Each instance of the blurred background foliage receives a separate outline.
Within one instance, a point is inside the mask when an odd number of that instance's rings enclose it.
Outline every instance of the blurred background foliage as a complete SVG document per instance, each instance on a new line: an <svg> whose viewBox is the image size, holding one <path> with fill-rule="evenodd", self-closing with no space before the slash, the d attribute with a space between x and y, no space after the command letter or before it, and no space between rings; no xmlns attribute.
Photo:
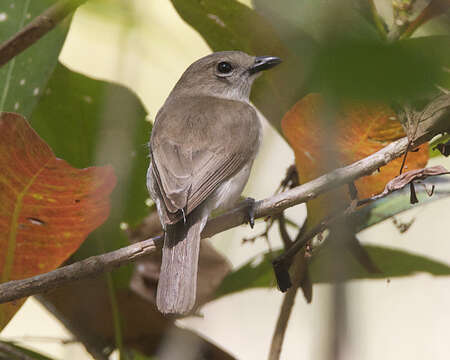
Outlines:
<svg viewBox="0 0 450 360"><path fill-rule="evenodd" d="M346 99L379 102L395 105L406 103L420 107L450 85L450 16L445 1L437 0L443 7L411 33L405 31L432 2L428 0L404 0L407 6L400 10L387 1L359 0L330 1L326 0L258 0L243 2L232 0L170 0L181 19L197 31L212 51L240 50L257 55L275 55L283 58L284 64L256 81L252 94L252 101L281 136L281 119L295 103L311 92L319 92L334 100ZM145 184L148 155L147 143L156 109L146 109L135 92L121 85L80 74L57 62L70 25L69 17L40 41L0 69L0 110L17 112L27 117L33 127L57 155L77 167L113 164L119 182L112 196L111 215L105 224L90 235L70 261L77 260L125 246L129 243L128 229L137 229L152 210ZM140 276L130 265L98 278L69 286L41 299L85 345L93 356L108 356L113 349L119 349L122 358L145 359L156 354L167 332L173 330L174 319L164 319L153 310L141 315L152 303L129 288L130 276ZM125 0L89 0L83 7L83 13L93 21L109 22L121 30L110 34L123 44L120 54L104 65L114 67L119 72L124 71L123 62L130 39L143 45L147 39L135 37L135 30L142 29L144 34L159 32L162 27L157 16L152 17L142 10L147 4ZM450 271L448 264L402 250L372 245L365 247L383 273L372 275L350 257L347 279L405 277L421 271L434 275L448 275ZM255 287L274 287L275 283L270 262L278 252L266 251L229 273L221 285L208 290L208 300ZM0 22L0 42L4 41L55 1L5 0L0 6L0 14L7 14L7 21ZM402 191L372 204L355 214L358 232L411 208L408 191ZM334 277L327 273L333 252L326 246L311 263L311 277L314 283L332 282ZM424 190L419 193L420 205L449 197L449 181L432 179L427 185L436 185L435 196L427 197ZM227 353L196 334L189 334L189 340L199 343L218 359L232 358ZM168 95L162 91L168 84L153 83L152 88L162 100ZM87 321L100 313L102 321L93 330ZM143 280L150 292L154 290L154 273ZM138 48L142 57L159 57L148 53L144 45ZM159 263L153 260L147 265L154 272ZM217 255L222 267L226 260ZM84 53L77 56L89 57L95 54ZM170 31L164 34L171 42Z"/></svg>

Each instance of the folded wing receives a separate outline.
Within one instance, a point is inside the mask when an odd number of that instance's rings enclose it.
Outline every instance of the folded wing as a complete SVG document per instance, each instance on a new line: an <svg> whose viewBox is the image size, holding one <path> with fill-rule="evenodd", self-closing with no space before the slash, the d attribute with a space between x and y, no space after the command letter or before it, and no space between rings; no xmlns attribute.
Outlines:
<svg viewBox="0 0 450 360"><path fill-rule="evenodd" d="M258 147L259 137L259 121L255 110L247 103L210 97L193 100L183 100L178 104L171 104L169 113L162 110L158 115L152 133L158 132L158 136L152 136L151 144L152 170L152 180L162 199L160 213L164 214L162 221L166 224L174 223L190 213L206 199L222 182L235 174L250 160L254 157ZM250 129L247 134L242 134L242 129Z"/></svg>

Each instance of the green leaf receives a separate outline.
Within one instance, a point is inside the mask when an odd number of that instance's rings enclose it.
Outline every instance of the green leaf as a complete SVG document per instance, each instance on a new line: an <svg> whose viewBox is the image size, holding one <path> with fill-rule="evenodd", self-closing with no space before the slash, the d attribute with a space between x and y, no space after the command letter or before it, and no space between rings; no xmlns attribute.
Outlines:
<svg viewBox="0 0 450 360"><path fill-rule="evenodd" d="M442 36L430 36L399 41L391 44L369 39L357 41L345 37L331 40L323 46L315 61L315 67L312 81L317 91L330 93L338 96L381 101L389 103L406 99L410 102L434 97L438 92L435 84L442 84L442 80L445 75L443 68L450 63L450 58L448 48L450 48L450 37Z"/></svg>
<svg viewBox="0 0 450 360"><path fill-rule="evenodd" d="M15 342L11 341L0 340L0 342L16 349L21 353L29 357L30 358L37 360L53 360L49 357L41 354L34 351L18 345ZM15 357L11 354L4 354L9 357L6 359L13 360L20 360L23 358L21 357ZM1 348L0 350L0 359L3 359Z"/></svg>
<svg viewBox="0 0 450 360"><path fill-rule="evenodd" d="M18 112L25 116L30 116L39 99L42 95L43 90L55 67L72 18L68 17L45 36L32 46L0 68L0 111ZM0 12L2 21L0 21L0 43L4 42L21 29L31 20L52 5L56 0L2 0L0 4Z"/></svg>
<svg viewBox="0 0 450 360"><path fill-rule="evenodd" d="M426 257L401 250L390 248L371 245L364 246L373 261L383 273L377 274L370 274L345 250L342 257L339 261L346 264L343 275L345 279L349 280L360 279L378 279L409 276L419 272L428 273L432 275L439 276L450 275L450 266L446 264L430 259ZM282 252L278 251L271 255L267 253L254 258L228 275L224 280L221 286L216 293L216 297L227 295L251 288L274 287L276 283L270 259L271 259ZM330 265L335 261L333 247L326 245L313 256L309 267L312 283L330 283L334 281L335 276L332 272L333 267ZM254 264L262 257L262 261Z"/></svg>
<svg viewBox="0 0 450 360"><path fill-rule="evenodd" d="M117 185L111 196L111 210L110 217L104 225L91 234L74 256L76 260L122 247L128 244L126 234L120 228L121 222L131 227L137 225L148 213L148 207L144 204L149 195L146 186L146 173L149 163L147 145L151 129L150 123L146 119L146 111L137 96L125 87L103 81L95 80L71 71L59 64L49 82L42 99L32 116L31 125L46 142L50 145L57 156L63 158L76 167L85 167L97 164L109 164L113 166L118 179ZM127 284L130 267L118 270L121 274L125 274L123 285Z"/></svg>
<svg viewBox="0 0 450 360"><path fill-rule="evenodd" d="M390 102L401 99L419 99L432 95L436 90L435 84L443 85L444 79L450 76L442 70L442 65L450 66L450 38L446 36L430 36L401 41L390 44L386 43L376 30L368 1L344 1L331 2L327 0L282 0L278 1L264 0L253 0L256 10L266 18L278 33L285 45L299 57L299 66L310 69L311 74L307 92L326 92L331 95L373 99ZM315 45L311 44L311 39L315 40Z"/></svg>
<svg viewBox="0 0 450 360"><path fill-rule="evenodd" d="M378 34L372 20L369 7L367 1L345 1L331 2L328 0L280 0L276 1L268 0L253 0L254 8L270 22L279 33L288 46L296 48L298 45L291 41L293 37L302 33L307 35L318 42L322 42L327 38L331 36L342 36L351 37L355 39L378 39ZM309 54L302 54L302 56L309 56Z"/></svg>
<svg viewBox="0 0 450 360"><path fill-rule="evenodd" d="M373 261L383 273L377 274L370 274L346 251L341 261L346 264L344 270L344 277L349 280L356 279L378 279L410 276L420 272L436 276L446 276L450 275L450 266L423 256L397 249L365 244L365 248ZM331 272L334 253L332 246L326 246L312 259L310 270L311 278L314 283L330 283L336 276Z"/></svg>
<svg viewBox="0 0 450 360"><path fill-rule="evenodd" d="M272 253L267 253L261 254L253 258L249 261L226 276L216 293L216 298L226 295L252 288L272 287L276 286L276 282L271 261L272 259L281 254L281 249Z"/></svg>
<svg viewBox="0 0 450 360"><path fill-rule="evenodd" d="M267 45L276 47L280 46L279 41L268 22L247 6L237 1L231 0L220 1L216 0L206 0L200 2L196 0L172 0L173 5L182 18L202 35L210 47L215 51L221 51L233 49L249 52L267 50ZM262 37L266 37L267 44L263 44Z"/></svg>

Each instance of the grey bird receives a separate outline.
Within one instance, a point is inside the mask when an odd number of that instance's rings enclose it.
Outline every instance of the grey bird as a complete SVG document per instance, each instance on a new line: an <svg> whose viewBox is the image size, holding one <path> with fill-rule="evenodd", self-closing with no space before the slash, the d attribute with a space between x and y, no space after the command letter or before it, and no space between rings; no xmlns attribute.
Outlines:
<svg viewBox="0 0 450 360"><path fill-rule="evenodd" d="M214 52L198 60L188 67L175 86L156 117L150 140L150 152L151 162L147 175L147 187L155 203L165 233L160 274L157 290L157 306L160 312L167 314L187 314L194 308L196 297L198 260L201 233L211 212L216 208L225 209L233 205L239 198L249 176L251 167L259 148L262 137L261 123L255 108L248 102L252 83L261 71L271 68L281 62L280 58L269 56L254 57L238 51Z"/></svg>

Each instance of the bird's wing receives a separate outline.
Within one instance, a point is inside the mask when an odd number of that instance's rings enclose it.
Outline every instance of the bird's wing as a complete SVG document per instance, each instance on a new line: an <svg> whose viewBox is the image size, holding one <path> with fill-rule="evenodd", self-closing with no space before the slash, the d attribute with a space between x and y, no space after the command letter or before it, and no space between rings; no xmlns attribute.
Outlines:
<svg viewBox="0 0 450 360"><path fill-rule="evenodd" d="M151 149L153 180L161 199L161 204L164 208L162 221L166 224L174 223L190 213L208 197L223 181L237 173L246 163L254 158L259 144L259 121L255 110L247 103L210 97L203 97L197 100L180 101L161 111L158 115L152 132Z"/></svg>

